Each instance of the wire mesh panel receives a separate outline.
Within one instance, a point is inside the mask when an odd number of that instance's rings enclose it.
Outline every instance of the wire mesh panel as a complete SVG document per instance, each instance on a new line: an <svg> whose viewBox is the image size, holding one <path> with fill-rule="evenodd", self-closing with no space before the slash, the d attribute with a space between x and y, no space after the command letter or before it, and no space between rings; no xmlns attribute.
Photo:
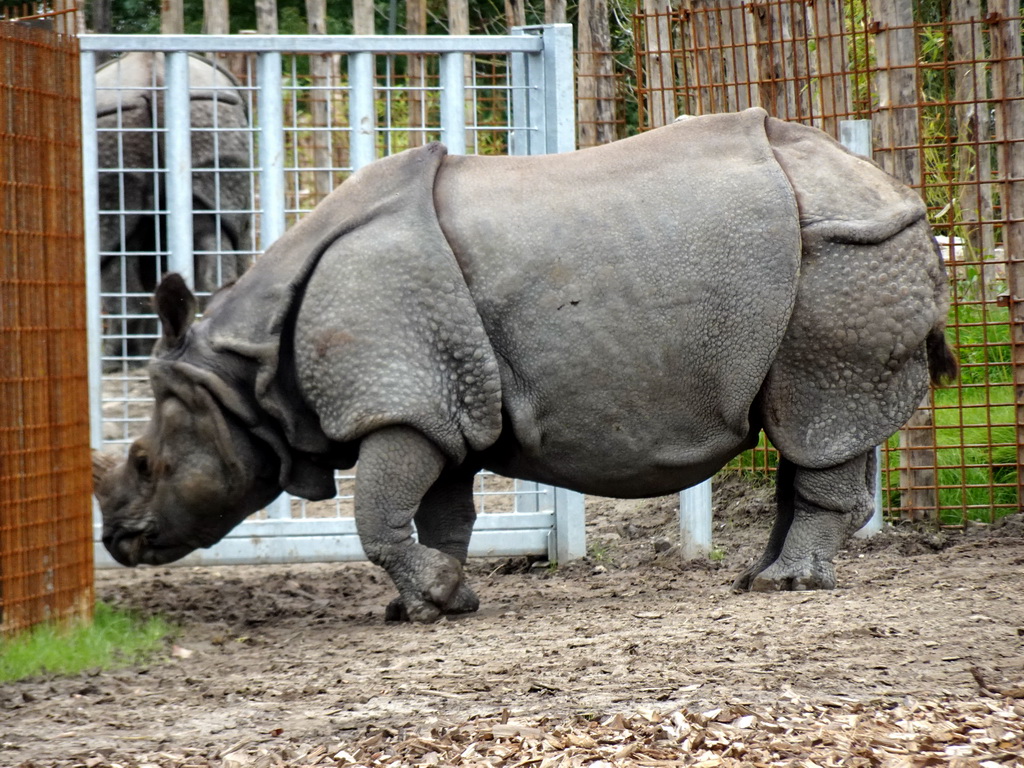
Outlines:
<svg viewBox="0 0 1024 768"><path fill-rule="evenodd" d="M544 111L524 111L518 124L513 122L513 101L547 104L535 81L514 82L512 54L490 39L468 44L457 39L433 38L424 50L402 39L414 52L395 45L375 53L348 42L348 51L290 48L285 38L227 38L235 47L213 49L207 36L203 56L190 56L183 107L174 110L173 68L181 54L134 50L100 67L95 78L100 258L103 274L103 341L102 445L121 451L142 431L152 406L144 364L158 332L148 301L157 276L169 269L190 272L201 300L235 274L367 161L443 138L451 151L507 155L517 139L535 151L544 151L547 132ZM361 558L352 517L353 473L337 473L339 496L325 503L288 499L254 515L202 559L210 563ZM482 473L477 481L477 505L484 518L470 553L515 554L518 548L547 552L553 491ZM170 149L182 132L190 137L190 150L179 151L192 176L174 170ZM186 197L176 206L172 187L192 178ZM547 72L529 59L516 64L527 75ZM540 50L534 39L512 40L521 51ZM168 50L189 50L189 37L179 37ZM103 50L95 39L85 38L88 51ZM174 116L190 111L184 130ZM112 563L100 549L97 562ZM170 46L165 36L153 46Z"/></svg>
<svg viewBox="0 0 1024 768"><path fill-rule="evenodd" d="M43 621L90 616L93 605L91 503L85 316L85 281L81 258L82 233L80 155L77 90L78 54L75 38L56 34L43 26L0 21L0 126L0 304L0 607L0 633L10 633Z"/></svg>
<svg viewBox="0 0 1024 768"><path fill-rule="evenodd" d="M959 385L934 391L907 427L883 446L883 503L890 517L934 519L946 525L963 525L969 520L985 522L1020 508L1021 420L1014 384L1020 288L1015 288L1016 266L1024 257L1020 236L1021 164L1024 160L1024 95L1019 92L1022 77L1020 7L1011 2L988 3L983 16L980 1L950 3L948 9L895 1L821 0L812 4L790 0L750 3L726 0L693 0L680 11L635 15L641 126L650 128L684 114L703 114L760 106L776 117L814 125L839 138L839 122L846 118L871 118L875 161L922 194L949 272L952 298L947 335L959 351L962 368ZM776 454L763 444L732 463L735 468L761 471L775 468Z"/></svg>

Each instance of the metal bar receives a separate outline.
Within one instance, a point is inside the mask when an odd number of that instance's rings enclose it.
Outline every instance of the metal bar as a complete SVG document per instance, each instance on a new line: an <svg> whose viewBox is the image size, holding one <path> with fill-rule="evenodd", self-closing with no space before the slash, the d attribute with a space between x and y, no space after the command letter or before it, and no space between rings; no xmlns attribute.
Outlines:
<svg viewBox="0 0 1024 768"><path fill-rule="evenodd" d="M867 118L857 120L843 120L839 121L840 143L850 151L867 158L872 158L872 122ZM884 523L882 504L882 475L881 470L882 460L880 447L875 447L875 476L874 511L871 518L854 534L859 538L866 538L872 536L881 531Z"/></svg>
<svg viewBox="0 0 1024 768"><path fill-rule="evenodd" d="M465 101L465 77L464 56L462 52L441 53L440 83L441 87L441 139L450 154L466 154Z"/></svg>
<svg viewBox="0 0 1024 768"><path fill-rule="evenodd" d="M681 553L682 558L686 560L700 559L709 556L712 546L712 481L708 479L679 493L679 522Z"/></svg>
<svg viewBox="0 0 1024 768"><path fill-rule="evenodd" d="M112 35L89 34L78 37L81 51L175 51L224 52L283 51L298 53L348 53L363 52L386 53L442 53L458 51L471 53L539 52L545 43L537 36L473 36L396 35L392 36L298 35Z"/></svg>
<svg viewBox="0 0 1024 768"><path fill-rule="evenodd" d="M95 84L95 53L84 51L81 55L80 75L81 91L82 155L85 263L87 347L88 357L88 382L90 394L90 445L97 451L103 447L102 368L102 316L100 274L101 270L100 247L98 159L96 93Z"/></svg>
<svg viewBox="0 0 1024 768"><path fill-rule="evenodd" d="M353 169L357 170L373 161L376 156L376 128L374 96L374 54L367 52L357 52L349 55L349 78L350 94L349 103L351 132L350 143L351 162Z"/></svg>
<svg viewBox="0 0 1024 768"><path fill-rule="evenodd" d="M549 559L562 563L583 557L586 553L585 512L585 499L583 494L561 488L553 488L555 525L551 532L553 540L549 542Z"/></svg>
<svg viewBox="0 0 1024 768"><path fill-rule="evenodd" d="M259 111L260 206L262 210L261 229L261 246L264 251L286 231L285 206L285 175L284 170L285 154L283 124L283 106L281 72L282 59L280 51L265 51L259 54L257 65L257 74L259 90L257 107ZM286 493L282 493L265 508L268 517L287 520L291 515L291 497Z"/></svg>
<svg viewBox="0 0 1024 768"><path fill-rule="evenodd" d="M277 51L265 51L259 54L257 75L259 84L258 101L259 120L260 204L262 210L261 231L261 245L265 251L285 230L285 183L284 166L285 156L283 126L283 106L281 72L281 53Z"/></svg>
<svg viewBox="0 0 1024 768"><path fill-rule="evenodd" d="M531 130L528 87L528 68L527 55L523 53L509 53L509 79L511 88L509 121L511 128L509 139L509 154L515 156L529 155ZM514 29L513 34L523 34L520 30Z"/></svg>
<svg viewBox="0 0 1024 768"><path fill-rule="evenodd" d="M543 54L543 66L545 113L545 134L548 153L570 152L576 149L575 101L572 26L568 24L554 24L540 27L544 43Z"/></svg>
<svg viewBox="0 0 1024 768"><path fill-rule="evenodd" d="M191 132L188 52L176 51L166 54L163 121L165 128L166 183L168 270L179 273L189 286L194 286L193 230L192 209L193 205L192 184Z"/></svg>

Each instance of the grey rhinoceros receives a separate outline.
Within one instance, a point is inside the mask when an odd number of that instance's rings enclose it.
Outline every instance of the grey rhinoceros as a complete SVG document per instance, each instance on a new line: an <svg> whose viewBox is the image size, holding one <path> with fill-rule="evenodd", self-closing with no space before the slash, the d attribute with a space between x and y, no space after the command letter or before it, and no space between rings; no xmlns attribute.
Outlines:
<svg viewBox="0 0 1024 768"><path fill-rule="evenodd" d="M955 375L957 365L943 334L947 305L947 280L918 196L817 130L776 120L756 110L696 118L602 147L547 157L453 157L439 143L395 155L357 172L278 242L195 323L195 300L180 278L168 275L155 294L164 332L149 366L156 404L152 420L123 463L100 455L95 464L107 548L122 564L161 564L213 543L283 490L314 500L335 494L333 471L358 463L355 518L366 555L389 572L400 594L385 615L423 621L479 607L462 573L474 518L472 478L480 468L600 495L638 497L666 494L703 481L765 431L781 453L777 520L763 557L738 578L737 587L757 590L833 588L835 552L872 513L874 449L909 418L932 380Z"/></svg>
<svg viewBox="0 0 1024 768"><path fill-rule="evenodd" d="M166 204L162 170L167 166L164 154L164 54L134 51L104 64L96 70L97 132L102 286L107 297L103 305L113 330L108 335L107 354L147 355L156 323L137 316L150 314L149 301L136 297L153 291L159 278L156 253L165 247L166 234L161 213ZM252 208L248 109L237 80L216 62L196 55L188 56L190 100L193 227L196 285L201 292L212 292L218 285L236 280L251 262L250 218ZM122 308L119 295L129 294Z"/></svg>

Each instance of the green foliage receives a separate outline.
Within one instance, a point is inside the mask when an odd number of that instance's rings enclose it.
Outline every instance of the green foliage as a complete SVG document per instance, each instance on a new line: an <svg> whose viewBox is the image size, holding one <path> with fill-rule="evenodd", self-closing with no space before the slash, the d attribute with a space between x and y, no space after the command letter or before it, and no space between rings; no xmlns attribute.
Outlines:
<svg viewBox="0 0 1024 768"><path fill-rule="evenodd" d="M162 647L165 639L174 632L173 627L160 618L144 619L113 608L103 603L97 603L92 624L79 623L64 627L51 624L42 625L14 638L0 641L0 683L21 679L40 674L72 675L87 669L127 666L145 661Z"/></svg>

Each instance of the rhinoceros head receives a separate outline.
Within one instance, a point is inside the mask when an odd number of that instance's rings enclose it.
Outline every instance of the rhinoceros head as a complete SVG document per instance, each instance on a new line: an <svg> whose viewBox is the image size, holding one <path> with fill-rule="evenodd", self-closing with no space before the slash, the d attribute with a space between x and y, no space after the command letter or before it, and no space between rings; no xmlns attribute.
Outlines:
<svg viewBox="0 0 1024 768"><path fill-rule="evenodd" d="M178 362L189 343L189 331L195 316L195 299L179 276L170 275L159 286L154 300L164 329L149 369L155 402L152 417L143 435L133 442L125 461L103 454L93 455L94 490L103 514L103 541L110 554L123 565L163 564L182 557L197 548L213 545L248 515L262 507L280 493L278 455L250 434L242 420L213 395L208 381L181 373L189 367Z"/></svg>

